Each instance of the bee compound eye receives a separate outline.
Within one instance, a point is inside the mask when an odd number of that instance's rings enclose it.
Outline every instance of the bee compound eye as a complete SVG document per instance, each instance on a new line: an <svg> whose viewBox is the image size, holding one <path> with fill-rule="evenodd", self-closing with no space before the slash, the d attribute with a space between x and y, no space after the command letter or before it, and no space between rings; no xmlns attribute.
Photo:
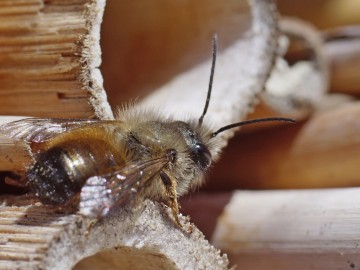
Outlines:
<svg viewBox="0 0 360 270"><path fill-rule="evenodd" d="M203 169L207 169L210 165L212 161L212 157L210 152L207 147L203 144L201 143L197 143L195 146L195 153L193 156L193 160Z"/></svg>

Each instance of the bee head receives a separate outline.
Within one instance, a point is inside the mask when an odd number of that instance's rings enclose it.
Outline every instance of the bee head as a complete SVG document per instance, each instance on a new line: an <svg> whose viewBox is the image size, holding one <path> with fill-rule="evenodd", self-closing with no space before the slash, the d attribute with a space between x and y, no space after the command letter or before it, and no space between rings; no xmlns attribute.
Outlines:
<svg viewBox="0 0 360 270"><path fill-rule="evenodd" d="M200 169L205 170L211 165L212 161L212 156L209 150L206 145L200 142L196 142L196 141L190 145L190 154L191 158L197 165Z"/></svg>
<svg viewBox="0 0 360 270"><path fill-rule="evenodd" d="M173 147L176 149L178 157L173 160L176 162L182 179L186 179L188 180L178 184L181 191L181 186L184 182L191 188L195 188L201 184L206 172L214 160L218 158L220 149L217 135L222 132L229 129L248 124L267 121L289 121L293 122L293 120L285 118L268 118L258 119L240 122L224 126L214 132L211 128L206 125L203 125L203 120L208 108L210 100L216 60L216 56L217 38L215 33L213 41L213 55L208 92L206 101L202 115L197 121L190 121L186 122L180 121L171 122L167 127L168 130L173 132L165 132L164 128L161 133L163 137L167 133L172 135L168 138L169 146L174 146L178 143L177 147Z"/></svg>
<svg viewBox="0 0 360 270"><path fill-rule="evenodd" d="M178 130L185 141L188 151L189 155L191 159L201 171L206 171L210 166L212 162L212 155L210 150L208 147L206 142L204 142L204 138L201 134L191 127L187 122L177 121L172 124L178 129Z"/></svg>

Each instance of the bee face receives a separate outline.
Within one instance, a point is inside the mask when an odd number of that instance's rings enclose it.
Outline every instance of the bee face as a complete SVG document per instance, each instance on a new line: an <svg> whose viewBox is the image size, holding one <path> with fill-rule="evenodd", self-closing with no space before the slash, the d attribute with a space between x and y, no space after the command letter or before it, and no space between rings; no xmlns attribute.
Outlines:
<svg viewBox="0 0 360 270"><path fill-rule="evenodd" d="M200 131L196 124L189 123L182 121L177 121L165 120L161 121L157 120L158 121L146 121L138 124L137 126L131 127L131 130L128 143L138 150L141 148L150 151L157 148L168 149L173 148L178 152L186 153L196 166L201 170L205 172L208 169L212 162L212 155L209 149L207 137L210 137L200 133L205 133Z"/></svg>
<svg viewBox="0 0 360 270"><path fill-rule="evenodd" d="M182 121L173 121L170 119L162 119L154 120L152 119L148 121L138 123L130 128L127 145L130 145L136 155L143 152L143 156L138 158L143 158L145 155L154 156L169 149L174 150L174 158L166 168L167 174L174 178L177 183L177 194L182 195L199 186L203 181L205 173L212 163L212 155L208 145L208 136L203 135L211 132L204 132L204 128L199 129L197 123L190 123ZM150 197L154 197L158 191L153 191Z"/></svg>
<svg viewBox="0 0 360 270"><path fill-rule="evenodd" d="M189 154L191 158L197 167L204 172L208 169L212 162L212 156L208 148L199 134L191 128L189 124L181 121L177 121L172 123L178 130L184 139L189 150Z"/></svg>

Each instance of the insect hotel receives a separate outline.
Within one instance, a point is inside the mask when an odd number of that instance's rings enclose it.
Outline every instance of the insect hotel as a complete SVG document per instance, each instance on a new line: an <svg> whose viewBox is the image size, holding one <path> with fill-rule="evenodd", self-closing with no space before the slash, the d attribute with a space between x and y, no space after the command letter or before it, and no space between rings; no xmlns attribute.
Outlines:
<svg viewBox="0 0 360 270"><path fill-rule="evenodd" d="M134 2L95 0L1 0L0 8L0 269L317 269L358 269L360 264L358 247L360 243L358 231L360 197L358 169L360 153L358 116L360 112L358 103L360 56L359 14L347 2L325 1L310 3L265 0L204 1Z"/></svg>

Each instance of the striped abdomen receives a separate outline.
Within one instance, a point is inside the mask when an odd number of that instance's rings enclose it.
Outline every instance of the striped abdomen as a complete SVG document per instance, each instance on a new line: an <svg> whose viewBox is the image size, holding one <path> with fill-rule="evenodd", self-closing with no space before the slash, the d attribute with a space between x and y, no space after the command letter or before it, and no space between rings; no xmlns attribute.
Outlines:
<svg viewBox="0 0 360 270"><path fill-rule="evenodd" d="M37 155L35 162L28 172L28 177L31 189L41 201L46 204L63 204L80 191L82 186L89 177L96 175L100 175L109 172L113 167L118 165L114 156L114 149L106 142L102 140L72 140L56 145Z"/></svg>

